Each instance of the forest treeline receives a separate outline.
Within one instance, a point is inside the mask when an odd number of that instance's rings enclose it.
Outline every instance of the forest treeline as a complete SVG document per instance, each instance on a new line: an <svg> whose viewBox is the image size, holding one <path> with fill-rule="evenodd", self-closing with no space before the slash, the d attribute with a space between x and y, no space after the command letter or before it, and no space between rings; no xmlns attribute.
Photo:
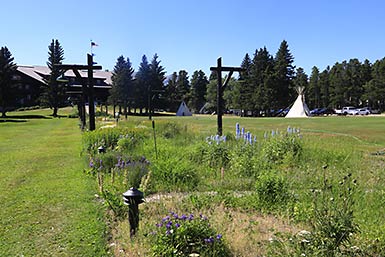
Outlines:
<svg viewBox="0 0 385 257"><path fill-rule="evenodd" d="M287 41L283 40L274 56L265 47L257 49L253 54L246 53L240 65L245 71L240 73L238 77L231 79L224 92L225 106L227 110L238 109L255 116L265 115L269 116L274 115L275 111L290 107L297 96L295 89L299 85L305 87L305 99L310 109L323 107L334 108L340 108L344 106L367 107L384 110L385 88L385 58L372 63L367 59L362 62L357 59L344 60L322 70L315 66L311 69L311 74L307 75L302 67L294 67L294 57L290 51ZM139 68L135 70L128 57L119 56L112 72L112 86L108 100L109 104L115 105L146 114L150 109L176 111L181 102L185 101L193 112L212 112L216 110L216 86L217 82L216 73L207 75L201 70L194 71L190 78L187 71L181 70L166 76L166 70L161 64L159 57L156 53L150 61L143 55ZM52 108L60 105L66 98L62 88L56 83L59 73L53 68L55 64L64 60L64 51L58 40L53 40L49 47L49 59L47 63L53 73L47 82L47 86L43 91L42 100ZM12 80L10 79L17 66L13 61L13 57L7 47L2 47L0 58L0 106L6 106L11 96Z"/></svg>

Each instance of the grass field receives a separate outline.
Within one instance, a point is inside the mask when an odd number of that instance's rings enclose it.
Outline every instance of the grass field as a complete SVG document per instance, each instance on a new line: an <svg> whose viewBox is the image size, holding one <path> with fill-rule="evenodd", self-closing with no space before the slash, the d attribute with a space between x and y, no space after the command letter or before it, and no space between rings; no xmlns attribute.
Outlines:
<svg viewBox="0 0 385 257"><path fill-rule="evenodd" d="M80 155L81 147L81 133L78 127L78 120L65 118L55 119L48 118L49 110L40 110L16 113L11 113L13 122L0 122L0 187L2 191L0 198L2 205L0 213L0 256L107 256L106 226L103 219L104 209L95 199L94 195L97 191L95 180L83 174L84 162ZM300 167L285 170L285 174L290 180L290 188L300 195L309 189L314 180L321 176L319 172L324 164L330 165L328 176L337 177L351 171L359 183L360 198L356 201L356 219L360 226L362 240L385 240L385 211L383 207L385 203L385 157L373 153L383 153L385 146L385 117L321 117L305 119L265 118L244 118L224 116L224 134L234 134L236 122L262 140L264 132L275 130L285 131L288 126L300 128L304 137L306 155ZM289 220L259 213L231 210L220 203L210 209L211 216L215 216L213 223L227 233L227 237L241 256L251 256L255 248L260 248L260 255L265 253L259 240L267 240L269 235L275 230L295 231L303 224L289 224ZM185 127L187 132L201 133L202 137L216 134L216 116L194 116L192 117L154 117L156 126L162 123L175 122ZM115 244L113 251L116 255L139 256L138 252L142 252L143 243L128 240L127 221L121 221L115 228L112 240ZM156 202L141 205L142 216L141 227L153 224L162 214L172 208L182 211L189 206L182 200L169 201L165 199L162 203ZM144 127L151 128L151 124L146 117L130 117L119 122L118 127ZM162 143L166 142L159 138L158 149L164 150ZM108 124L99 117L97 126ZM210 198L206 199L204 204L210 205ZM253 238L245 237L253 234Z"/></svg>
<svg viewBox="0 0 385 257"><path fill-rule="evenodd" d="M0 186L1 190L0 199L0 256L105 256L105 225L103 221L103 212L94 197L96 190L95 182L82 174L83 164L79 156L80 151L81 133L77 127L78 119L47 119L48 111L30 111L27 115L34 115L32 119L24 113L8 113L16 116L9 119L23 122L0 122Z"/></svg>

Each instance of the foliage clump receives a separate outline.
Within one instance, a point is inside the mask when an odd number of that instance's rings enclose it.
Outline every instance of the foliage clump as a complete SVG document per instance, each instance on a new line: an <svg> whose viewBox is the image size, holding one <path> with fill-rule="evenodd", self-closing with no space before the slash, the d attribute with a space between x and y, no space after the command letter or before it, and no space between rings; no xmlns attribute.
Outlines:
<svg viewBox="0 0 385 257"><path fill-rule="evenodd" d="M186 214L179 215L171 211L170 214L163 218L160 222L156 224L155 229L151 234L150 237L152 247L151 248L153 256L212 256L220 256L222 257L231 256L230 252L223 238L222 234L219 234L211 225L207 217L201 214L197 216L193 214L184 215Z"/></svg>

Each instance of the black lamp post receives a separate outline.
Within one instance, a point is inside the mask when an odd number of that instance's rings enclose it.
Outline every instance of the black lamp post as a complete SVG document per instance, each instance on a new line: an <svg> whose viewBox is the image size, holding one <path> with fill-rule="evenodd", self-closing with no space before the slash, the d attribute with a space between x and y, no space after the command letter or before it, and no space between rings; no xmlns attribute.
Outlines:
<svg viewBox="0 0 385 257"><path fill-rule="evenodd" d="M128 213L128 218L130 226L130 237L132 238L135 234L139 226L139 212L138 205L144 202L143 196L143 192L142 192L137 189L132 187L127 192L123 193L124 204L129 206Z"/></svg>

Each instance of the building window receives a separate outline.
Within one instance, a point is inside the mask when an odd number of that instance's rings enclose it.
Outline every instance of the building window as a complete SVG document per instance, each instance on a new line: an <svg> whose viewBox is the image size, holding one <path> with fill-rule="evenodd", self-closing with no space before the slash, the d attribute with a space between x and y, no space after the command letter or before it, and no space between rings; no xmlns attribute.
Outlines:
<svg viewBox="0 0 385 257"><path fill-rule="evenodd" d="M16 81L21 80L21 77L18 75L13 75L12 78L12 80L18 80Z"/></svg>

